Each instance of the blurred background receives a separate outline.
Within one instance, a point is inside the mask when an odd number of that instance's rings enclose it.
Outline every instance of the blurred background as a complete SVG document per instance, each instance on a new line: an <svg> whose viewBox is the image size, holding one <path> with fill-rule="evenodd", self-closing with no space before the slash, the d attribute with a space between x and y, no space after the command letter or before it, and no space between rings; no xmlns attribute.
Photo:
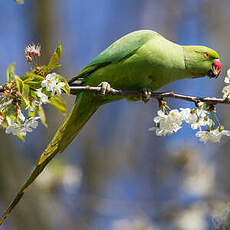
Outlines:
<svg viewBox="0 0 230 230"><path fill-rule="evenodd" d="M102 107L87 124L79 135L62 155L58 155L36 182L7 220L2 229L19 230L35 229L54 230L64 229L95 230L182 230L230 229L230 181L229 177L230 169L230 142L227 138L219 144L201 144L192 131L186 126L175 135L168 137L157 137L147 129L153 126L153 118L158 108L157 102L153 100L146 105L141 102L132 103L125 101L108 104ZM114 41L132 31L142 29L153 29L169 39L180 44L201 44L211 47L220 53L223 66L222 77L216 80L202 79L178 81L165 87L164 90L173 90L179 93L198 96L217 96L221 94L225 72L230 66L230 2L226 0L217 1L211 0L95 0L25 0L25 5L18 5L12 0L0 0L0 84L5 83L7 66L12 63L16 63L16 71L19 76L30 68L24 57L24 48L29 44L38 42L42 47L42 63L47 62L60 40L64 49L59 72L69 79L76 74L93 58ZM54 108L45 107L49 129L41 126L26 138L25 144L13 136L6 135L4 131L0 130L0 212L4 209L27 177L34 164L64 118ZM222 123L226 129L230 129L229 106L224 105L217 108ZM170 100L167 101L172 107L192 107L192 103ZM74 100L73 96L65 99L70 110Z"/></svg>

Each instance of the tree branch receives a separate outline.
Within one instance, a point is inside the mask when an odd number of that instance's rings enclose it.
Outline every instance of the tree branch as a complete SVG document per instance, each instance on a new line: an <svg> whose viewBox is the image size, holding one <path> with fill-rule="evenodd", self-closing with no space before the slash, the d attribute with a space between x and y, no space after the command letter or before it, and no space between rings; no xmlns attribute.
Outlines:
<svg viewBox="0 0 230 230"><path fill-rule="evenodd" d="M228 99L212 97L200 97L190 96L179 94L177 94L173 92L152 92L151 94L151 98L154 98L159 100L165 98L174 98L176 99L188 101L196 103L199 102L204 102L207 104L213 104L211 105L220 104L230 104L230 102ZM112 88L106 93L110 95L130 96L142 97L142 92L140 91L120 90L114 89ZM80 86L79 86L70 86L71 94L76 94L80 92L91 92L98 93L101 91L101 87Z"/></svg>
<svg viewBox="0 0 230 230"><path fill-rule="evenodd" d="M176 99L188 101L196 103L199 102L204 102L204 103L213 105L218 104L230 104L230 100L222 98L210 97L200 97L184 95L175 93L173 91L169 92L152 92L151 94L151 98L156 98L154 99L160 100L164 98L174 98ZM81 86L80 87L80 83L74 83L70 85L70 90L71 94L75 95L80 92L87 92L98 93L101 91L101 87ZM142 98L142 93L141 91L133 90L119 90L111 88L107 93L107 95L131 96L138 97ZM0 86L0 93L4 92L3 86Z"/></svg>

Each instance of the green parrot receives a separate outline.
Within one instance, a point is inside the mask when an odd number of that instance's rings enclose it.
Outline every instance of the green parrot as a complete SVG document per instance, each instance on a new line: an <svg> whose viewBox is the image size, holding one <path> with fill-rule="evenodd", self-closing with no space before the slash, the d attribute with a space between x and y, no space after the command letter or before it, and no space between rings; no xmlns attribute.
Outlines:
<svg viewBox="0 0 230 230"><path fill-rule="evenodd" d="M221 63L217 52L205 46L181 46L166 39L155 31L147 30L140 30L128 34L115 42L106 49L87 65L79 74L69 81L69 84L73 84L77 79L82 79L82 85L96 86L101 85L101 94L95 94L87 92L82 92L77 95L74 107L67 118L58 130L53 138L41 156L31 174L15 197L13 201L8 208L3 214L0 220L0 225L20 200L28 188L57 153L63 152L98 108L106 103L123 99L123 96L111 96L113 95L102 96L109 90L110 86L116 89L127 90L140 90L147 89L150 91L154 91L171 82L181 79L189 78L189 79L207 76L211 78L218 77L221 71Z"/></svg>

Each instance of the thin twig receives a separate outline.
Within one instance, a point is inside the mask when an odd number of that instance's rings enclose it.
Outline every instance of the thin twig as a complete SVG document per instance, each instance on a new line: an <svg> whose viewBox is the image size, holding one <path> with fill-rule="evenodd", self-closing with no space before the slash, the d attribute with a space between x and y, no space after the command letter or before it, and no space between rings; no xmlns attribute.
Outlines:
<svg viewBox="0 0 230 230"><path fill-rule="evenodd" d="M173 92L152 92L151 94L151 98L159 99L168 98L172 98L193 102L195 103L200 102L205 102L205 103L214 105L217 104L230 104L230 102L228 99L212 97L200 97L190 96L179 94L177 94ZM142 95L142 91L119 90L111 88L106 94L111 95L130 96L141 97ZM101 87L80 86L70 86L71 94L76 94L80 92L99 92L101 91Z"/></svg>

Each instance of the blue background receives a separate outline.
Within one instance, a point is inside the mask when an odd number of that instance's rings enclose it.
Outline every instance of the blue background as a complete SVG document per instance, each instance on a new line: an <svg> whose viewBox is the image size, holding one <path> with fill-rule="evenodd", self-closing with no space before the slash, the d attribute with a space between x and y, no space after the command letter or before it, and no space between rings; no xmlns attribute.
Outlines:
<svg viewBox="0 0 230 230"><path fill-rule="evenodd" d="M195 132L186 126L175 135L167 137L157 137L147 129L154 125L152 120L157 110L157 101L152 101L146 105L141 102L131 103L124 100L103 106L87 124L80 134L66 150L64 154L58 156L39 179L4 225L4 229L110 229L117 230L140 229L159 229L204 230L213 228L217 229L225 221L219 213L218 219L215 215L216 207L220 206L222 210L230 210L227 204L230 187L228 179L229 172L228 141L227 137L221 144L203 144L194 136ZM25 5L18 5L12 0L1 0L0 5L0 83L4 84L6 80L5 74L8 64L16 63L16 71L19 76L30 68L24 57L24 49L30 43L39 43L42 47L42 55L41 62L46 62L60 41L63 47L62 66L59 72L69 79L76 74L91 60L114 41L127 33L141 29L153 29L169 39L183 45L206 45L220 52L223 67L222 76L216 80L202 79L177 81L161 90L172 90L178 93L200 96L220 96L223 85L223 78L228 67L229 53L229 3L224 1L190 0L161 1L149 0L83 0L59 0L25 1ZM38 157L64 118L55 109L45 106L49 128L45 129L42 125L27 137L26 143L22 143L14 137L8 136L1 129L0 172L0 209L4 209L33 166ZM230 125L228 117L228 106L217 106L219 115L224 126L228 129ZM191 103L168 99L171 108L194 107ZM70 110L75 98L65 98Z"/></svg>

